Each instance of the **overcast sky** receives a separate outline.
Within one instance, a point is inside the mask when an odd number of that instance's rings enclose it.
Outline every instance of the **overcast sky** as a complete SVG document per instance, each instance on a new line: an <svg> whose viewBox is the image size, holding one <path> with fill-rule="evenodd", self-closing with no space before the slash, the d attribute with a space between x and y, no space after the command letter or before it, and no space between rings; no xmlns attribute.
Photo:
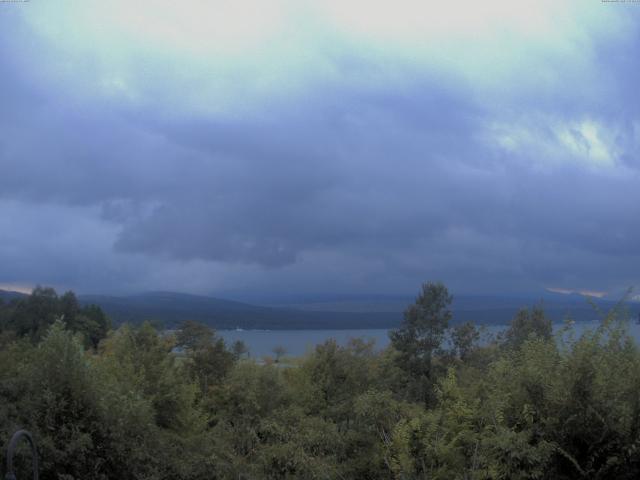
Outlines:
<svg viewBox="0 0 640 480"><path fill-rule="evenodd" d="M414 293L423 280L438 279L460 293L536 292L549 288L619 291L640 281L640 3L604 3L599 0L423 1L147 1L35 1L0 4L0 288L45 284L81 292L122 293L159 289L225 295L241 292L281 293Z"/></svg>

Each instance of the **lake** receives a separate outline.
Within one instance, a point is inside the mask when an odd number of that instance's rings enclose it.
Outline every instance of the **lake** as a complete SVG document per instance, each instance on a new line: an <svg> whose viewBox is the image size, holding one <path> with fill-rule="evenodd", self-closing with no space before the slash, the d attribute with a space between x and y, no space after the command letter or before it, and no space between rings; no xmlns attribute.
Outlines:
<svg viewBox="0 0 640 480"><path fill-rule="evenodd" d="M388 329L355 329L353 330L220 330L216 332L224 338L228 345L238 340L242 340L249 349L251 357L256 358L267 356L273 356L273 349L278 346L284 347L286 351L286 356L300 356L311 350L318 344L322 343L331 338L335 339L339 345L346 345L350 338L374 339L377 349L383 349L389 344ZM577 335L588 329L593 329L597 327L598 322L581 322L573 324ZM505 329L504 325L484 326L484 336L494 335ZM636 341L640 343L640 325L633 323L629 323L629 331ZM564 324L556 324L554 328L560 327Z"/></svg>

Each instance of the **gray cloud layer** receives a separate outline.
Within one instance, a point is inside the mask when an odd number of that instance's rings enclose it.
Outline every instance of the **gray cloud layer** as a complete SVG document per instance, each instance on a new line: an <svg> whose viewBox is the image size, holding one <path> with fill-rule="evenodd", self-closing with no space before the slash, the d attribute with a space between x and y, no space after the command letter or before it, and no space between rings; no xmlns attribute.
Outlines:
<svg viewBox="0 0 640 480"><path fill-rule="evenodd" d="M177 86L164 101L172 73L159 80L155 69L135 71L149 86L144 102L91 94L83 80L91 68L78 72L78 84L63 82L64 61L13 12L0 9L0 233L1 283L47 283L89 291L121 291L162 288L208 292L254 288L269 291L413 291L422 279L441 278L460 291L536 290L546 286L615 290L637 283L640 263L640 103L636 92L640 69L638 33L591 46L583 58L537 58L531 68L541 63L552 73L548 84L532 85L525 79L536 72L524 69L504 89L486 91L438 74L438 70L399 63L390 66L402 82L354 82L386 67L376 61L344 55L330 58L340 76L310 82L305 91L258 104L237 115L175 108L184 92Z"/></svg>

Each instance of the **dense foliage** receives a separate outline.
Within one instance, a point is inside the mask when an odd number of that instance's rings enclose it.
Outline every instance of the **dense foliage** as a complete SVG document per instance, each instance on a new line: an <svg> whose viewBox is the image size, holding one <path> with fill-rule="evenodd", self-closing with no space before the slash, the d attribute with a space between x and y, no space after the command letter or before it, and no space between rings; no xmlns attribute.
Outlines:
<svg viewBox="0 0 640 480"><path fill-rule="evenodd" d="M356 339L343 347L329 340L301 359L250 360L243 345L228 346L207 327L188 321L174 335L156 330L150 323L111 330L98 307L79 308L71 292L59 297L51 289L36 289L32 296L0 305L0 435L4 439L21 426L32 431L39 443L42 479L247 479L270 478L339 479L631 479L640 476L640 354L617 311L610 312L597 330L576 337L569 324L554 336L541 308L520 311L503 337L481 341L474 324L451 325L450 296L442 284L426 284L414 305L408 307L402 327L393 333L391 347L379 353L373 344Z"/></svg>

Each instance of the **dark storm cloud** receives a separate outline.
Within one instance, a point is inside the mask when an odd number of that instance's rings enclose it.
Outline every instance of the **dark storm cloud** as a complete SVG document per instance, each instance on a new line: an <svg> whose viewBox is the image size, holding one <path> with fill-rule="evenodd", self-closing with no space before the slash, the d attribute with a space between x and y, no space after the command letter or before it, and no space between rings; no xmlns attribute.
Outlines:
<svg viewBox="0 0 640 480"><path fill-rule="evenodd" d="M246 269L264 284L290 289L319 288L316 277L345 289L408 290L425 278L443 278L456 289L469 291L541 288L548 285L601 289L623 287L636 282L640 254L639 109L632 81L640 70L637 36L593 51L593 77L561 89L544 87L483 95L426 67L420 74L407 67L403 82L375 85L319 79L304 92L273 103L257 104L249 114L237 115L172 111L158 98L139 104L84 94L39 75L39 63L47 64L45 49L20 47L30 33L20 22L0 33L1 66L0 210L4 215L0 254L6 281L47 282L78 288L114 290L116 284L147 288L171 285L172 278L158 283L158 272L175 272L177 284L197 270L192 288L207 289L208 269ZM367 70L361 59L351 64L342 56L337 67L349 72ZM576 80L578 70L556 70L556 83ZM567 59L552 60L559 68Z"/></svg>
<svg viewBox="0 0 640 480"><path fill-rule="evenodd" d="M197 258L255 262L271 266L293 263L300 252L312 248L385 247L395 248L409 245L418 238L430 235L444 224L447 213L440 207L446 194L440 182L443 175L449 175L444 158L454 147L460 157L471 146L458 141L471 135L470 117L475 110L426 80L421 86L396 95L386 92L363 95L357 92L316 92L317 97L306 99L304 111L293 106L287 111L273 111L267 121L226 124L204 120L153 125L167 140L197 152L202 158L196 171L184 171L185 191L155 209L146 219L125 229L117 245L121 250L162 252L181 258ZM452 123L458 127L455 136L450 130Z"/></svg>

